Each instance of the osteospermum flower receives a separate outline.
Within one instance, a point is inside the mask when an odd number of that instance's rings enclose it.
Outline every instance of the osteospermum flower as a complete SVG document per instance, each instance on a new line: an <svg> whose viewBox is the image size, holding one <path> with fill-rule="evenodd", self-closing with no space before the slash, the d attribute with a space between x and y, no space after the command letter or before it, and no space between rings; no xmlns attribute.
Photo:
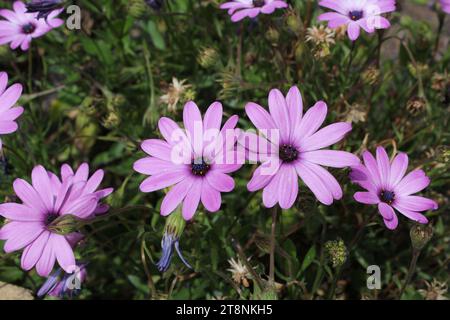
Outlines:
<svg viewBox="0 0 450 320"><path fill-rule="evenodd" d="M58 10L55 10L48 14L45 20L37 18L40 13L26 13L27 9L24 3L20 1L16 1L13 5L14 11L6 9L0 10L0 15L7 20L0 21L0 46L9 43L12 50L20 47L24 51L28 50L32 39L40 37L54 28L61 26L64 22L64 21L55 17L62 11Z"/></svg>
<svg viewBox="0 0 450 320"><path fill-rule="evenodd" d="M254 103L248 103L245 108L248 116L253 123L265 136L257 136L249 132L241 135L238 142L250 152L249 157L255 156L262 164L255 171L247 186L249 191L255 191L263 189L263 202L266 207L273 207L277 202L284 209L290 208L295 202L298 192L298 176L322 203L330 206L333 200L342 198L342 189L336 180L323 166L341 168L358 164L360 160L350 152L323 149L341 140L351 129L351 124L343 122L335 123L318 130L323 123L327 113L327 106L323 101L318 102L303 115L303 106L301 94L297 87L292 87L285 98L278 89L270 90L268 102L270 114L260 106Z"/></svg>
<svg viewBox="0 0 450 320"><path fill-rule="evenodd" d="M55 10L60 8L62 4L63 0L32 0L32 1L26 4L27 12L28 13L38 13L37 18L38 19L47 19L48 16Z"/></svg>
<svg viewBox="0 0 450 320"><path fill-rule="evenodd" d="M428 223L428 219L419 212L438 208L437 203L430 199L419 196L412 195L422 190L430 184L430 179L426 176L424 171L419 169L413 171L405 176L408 165L408 156L404 153L399 153L391 162L384 148L379 146L376 150L376 160L368 150L363 153L364 164L353 167L350 176L353 181L368 191L364 192L357 192L354 196L355 200L361 203L368 204L378 205L378 210L382 217L387 228L394 229L398 226L398 219L396 214L394 208L408 218L417 222L424 224Z"/></svg>
<svg viewBox="0 0 450 320"><path fill-rule="evenodd" d="M221 103L215 102L208 108L203 119L197 105L193 102L189 102L184 106L183 119L185 130L183 130L171 119L164 117L159 120L159 129L165 140L155 139L145 140L140 146L149 156L134 162L134 170L150 176L141 183L140 188L141 192L151 192L173 186L164 198L161 205L161 215L166 216L171 213L182 203L182 215L185 220L191 220L201 200L207 211L214 212L220 209L221 203L221 192L230 192L234 187L234 181L228 174L239 169L241 165L233 161L235 153L235 138L225 139L228 132L233 133L238 120L237 116L230 117L220 130L223 112ZM228 139L228 144L224 144ZM230 162L225 162L229 158Z"/></svg>
<svg viewBox="0 0 450 320"><path fill-rule="evenodd" d="M14 107L21 95L22 91L22 85L18 84L14 84L7 88L8 80L8 75L4 72L0 72L0 135L9 134L14 132L18 129L18 125L15 120L23 113L24 109L21 107ZM2 143L0 138L0 140L0 150Z"/></svg>
<svg viewBox="0 0 450 320"><path fill-rule="evenodd" d="M352 41L356 40L359 36L361 28L367 32L372 33L377 29L385 29L390 27L389 21L380 14L396 11L395 0L323 0L319 2L320 6L336 11L334 12L329 12L319 15L318 20L321 21L328 21L328 27L333 28L337 28L343 25L347 25L347 34Z"/></svg>
<svg viewBox="0 0 450 320"><path fill-rule="evenodd" d="M21 261L21 267L25 270L31 270L35 265L38 274L42 276L48 276L52 270L56 260L64 271L71 273L75 265L75 260L71 243L72 239L77 237L78 233L74 231L64 235L55 231L59 221L72 216L80 220L92 218L96 212L103 212L104 208L99 203L100 199L112 192L112 188L96 191L103 178L103 171L99 170L88 180L88 165L82 165L75 175L68 165L64 165L61 170L62 180L39 164L32 170L32 185L22 179L16 179L13 184L14 191L22 203L4 203L0 205L0 215L7 219L7 223L0 231L0 240L6 240L4 250L9 253L24 248Z"/></svg>
<svg viewBox="0 0 450 320"><path fill-rule="evenodd" d="M235 22L239 21L245 18L245 17L254 18L261 13L266 14L272 14L276 9L281 8L285 8L289 5L283 0L234 0L222 4L220 7L222 9L227 9L232 21Z"/></svg>
<svg viewBox="0 0 450 320"><path fill-rule="evenodd" d="M441 7L443 11L449 14L450 14L450 0L440 0Z"/></svg>

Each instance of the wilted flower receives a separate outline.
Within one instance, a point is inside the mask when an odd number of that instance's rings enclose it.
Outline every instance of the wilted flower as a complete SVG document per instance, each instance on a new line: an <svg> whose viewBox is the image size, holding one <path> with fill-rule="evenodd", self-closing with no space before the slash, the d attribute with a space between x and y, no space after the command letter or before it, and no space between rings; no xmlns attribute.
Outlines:
<svg viewBox="0 0 450 320"><path fill-rule="evenodd" d="M45 282L41 287L37 293L37 296L40 297L47 295L60 298L74 298L80 293L81 289L81 285L85 280L87 276L86 267L86 263L77 262L74 272L68 273L58 267L57 270L51 273Z"/></svg>
<svg viewBox="0 0 450 320"><path fill-rule="evenodd" d="M254 18L261 13L266 14L272 14L276 9L281 8L285 8L289 5L283 0L233 0L228 2L224 3L219 7L222 9L227 9L232 21L235 22L239 21L245 18L245 17Z"/></svg>
<svg viewBox="0 0 450 320"><path fill-rule="evenodd" d="M181 210L178 209L168 217L166 223L163 237L161 243L162 251L162 255L160 259L157 264L158 271L165 272L169 268L173 254L173 250L175 249L178 255L181 260L188 268L193 269L183 256L181 250L179 246L179 240L184 230L186 223L181 214Z"/></svg>
<svg viewBox="0 0 450 320"><path fill-rule="evenodd" d="M0 72L0 136L5 134L9 134L14 132L18 129L18 125L15 120L23 113L24 109L21 107L14 107L21 95L22 91L22 85L18 84L14 84L7 88L8 82L8 75L4 72ZM0 151L2 147L2 142L0 138Z"/></svg>
<svg viewBox="0 0 450 320"><path fill-rule="evenodd" d="M38 13L37 18L38 19L44 18L45 20L55 9L60 9L62 2L62 0L32 0L31 2L26 4L27 13Z"/></svg>
<svg viewBox="0 0 450 320"><path fill-rule="evenodd" d="M186 220L192 219L201 200L207 210L211 212L217 212L221 205L221 192L230 192L234 187L234 180L228 174L239 169L241 165L234 162L235 148L235 136L229 137L228 132L233 133L238 120L237 116L230 117L220 130L223 114L222 105L218 102L214 102L207 110L203 119L199 109L195 103L191 101L184 106L183 119L185 130L181 129L176 122L166 117L159 119L159 129L165 140L155 139L145 140L140 146L149 156L134 162L134 171L151 176L141 183L140 188L141 192L151 192L173 186L167 194L161 204L161 215L166 216L173 212L183 201L182 214Z"/></svg>
<svg viewBox="0 0 450 320"><path fill-rule="evenodd" d="M309 187L319 201L329 206L334 200L342 198L342 189L336 180L323 166L341 168L358 164L360 159L349 152L333 150L320 150L341 140L351 129L351 124L343 122L331 124L317 131L324 121L327 113L327 106L323 101L318 102L303 115L303 106L301 94L297 87L292 87L285 98L278 89L271 90L268 99L270 114L262 107L252 102L247 104L245 108L248 116L252 122L264 136L258 136L253 133L247 132L239 137L239 143L248 150L250 158L255 158L262 163L255 171L247 186L249 191L255 191L263 189L263 202L266 207L272 207L277 203L284 209L290 208L295 202L298 192L298 176ZM252 141L257 141L257 143L247 143Z"/></svg>
<svg viewBox="0 0 450 320"><path fill-rule="evenodd" d="M40 37L54 28L61 26L64 22L64 21L55 17L62 11L58 10L55 10L48 14L45 20L37 18L40 13L26 13L27 9L24 3L20 1L16 1L13 5L13 11L6 9L0 10L0 16L1 16L8 20L0 21L0 45L10 43L11 50L20 47L24 51L28 50L30 44L32 39Z"/></svg>
<svg viewBox="0 0 450 320"><path fill-rule="evenodd" d="M160 97L160 101L163 103L168 105L168 107L169 111L174 112L176 111L176 107L177 105L183 97L187 89L191 87L191 85L184 83L188 80L185 79L180 81L177 78L173 77L172 79L172 83L169 87L166 93Z"/></svg>
<svg viewBox="0 0 450 320"><path fill-rule="evenodd" d="M381 16L381 14L395 11L395 0L323 0L319 2L320 6L336 11L337 12L329 12L322 14L318 17L318 21L328 21L328 27L335 28L345 25L347 26L347 34L352 41L356 40L359 36L361 27L368 33L372 33L377 29L385 29L390 27L389 21L385 18Z"/></svg>
<svg viewBox="0 0 450 320"><path fill-rule="evenodd" d="M434 201L424 197L411 195L424 189L430 184L430 180L425 174L425 172L419 169L411 172L405 176L408 165L408 156L404 153L399 153L391 163L384 147L378 147L376 151L376 160L368 150L363 153L364 164L353 167L350 176L351 180L367 190L366 192L356 192L354 196L355 200L364 204L376 204L387 228L392 230L397 228L398 223L398 219L393 207L408 218L423 224L428 223L428 219L419 212L433 209L437 209L439 205Z"/></svg>
<svg viewBox="0 0 450 320"><path fill-rule="evenodd" d="M411 115L416 115L419 113L423 112L426 108L426 101L423 97L415 96L408 100L406 107L409 113L413 114Z"/></svg>
<svg viewBox="0 0 450 320"><path fill-rule="evenodd" d="M448 290L448 286L446 282L442 283L438 281L435 279L433 279L431 284L427 281L425 281L426 287L428 288L418 290L419 293L423 296L425 300L449 300L449 298L445 296Z"/></svg>
<svg viewBox="0 0 450 320"><path fill-rule="evenodd" d="M7 219L8 223L0 230L0 240L6 240L4 250L9 253L25 248L22 255L21 266L24 270L30 270L35 266L39 275L48 277L57 259L59 265L67 272L72 272L76 261L69 240L78 234L74 232L65 235L56 233L53 228L53 224L60 217L66 215L72 215L80 219L90 219L96 214L105 213L108 209L107 205L99 204L99 200L112 192L112 188L96 191L103 178L103 170L98 170L88 180L88 164L82 164L75 174L68 165L63 165L61 169L61 179L40 165L35 167L32 172L32 185L22 179L16 179L13 184L14 191L23 203L4 203L0 205L0 215Z"/></svg>
<svg viewBox="0 0 450 320"><path fill-rule="evenodd" d="M321 26L315 26L307 28L306 40L307 42L311 42L315 45L317 46L322 45L326 45L328 46L335 43L334 36L335 38L335 31L323 25L319 25Z"/></svg>
<svg viewBox="0 0 450 320"><path fill-rule="evenodd" d="M351 104L353 105L349 106L349 110L346 116L345 121L347 122L354 123L365 122L367 119L367 112L363 106L359 104Z"/></svg>
<svg viewBox="0 0 450 320"><path fill-rule="evenodd" d="M443 74L438 73L434 73L432 77L431 84L432 89L436 91L440 91L444 90L447 86L450 86L450 78L448 74L447 73Z"/></svg>
<svg viewBox="0 0 450 320"><path fill-rule="evenodd" d="M249 281L252 277L250 272L247 268L246 265L243 264L239 258L236 261L233 257L227 261L230 265L230 268L226 270L230 272L231 272L233 281L239 285L241 284L245 287L249 287L250 285Z"/></svg>

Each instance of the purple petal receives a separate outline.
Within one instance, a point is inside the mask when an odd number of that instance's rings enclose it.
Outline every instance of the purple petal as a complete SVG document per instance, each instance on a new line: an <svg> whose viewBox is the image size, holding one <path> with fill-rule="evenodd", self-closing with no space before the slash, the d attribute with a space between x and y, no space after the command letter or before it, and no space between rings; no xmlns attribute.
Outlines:
<svg viewBox="0 0 450 320"><path fill-rule="evenodd" d="M183 218L188 221L192 219L198 207L200 201L203 181L203 179L197 179L193 184L191 188L185 198L183 202L182 213Z"/></svg>
<svg viewBox="0 0 450 320"><path fill-rule="evenodd" d="M425 174L422 170L415 170L410 173L401 180L395 189L395 193L399 195L410 195L419 192L425 188L429 185L431 181Z"/></svg>
<svg viewBox="0 0 450 320"><path fill-rule="evenodd" d="M40 236L36 238L33 242L26 247L22 254L21 259L21 268L27 271L32 269L34 267L41 256L44 249L47 244L48 239L50 235L50 232L43 231Z"/></svg>
<svg viewBox="0 0 450 320"><path fill-rule="evenodd" d="M405 208L401 205L398 203L396 203L392 205L402 214L408 218L419 223L424 224L428 223L428 219L423 215L421 213L412 211Z"/></svg>
<svg viewBox="0 0 450 320"><path fill-rule="evenodd" d="M304 162L305 167L306 166L320 178L326 187L332 195L334 199L338 200L342 198L343 194L342 188L340 186L338 182L331 173L330 173L324 168L318 165L312 163L306 162Z"/></svg>
<svg viewBox="0 0 450 320"><path fill-rule="evenodd" d="M424 197L418 196L402 196L398 198L397 198L395 202L395 203L408 210L414 211L418 211L435 210L438 208L438 204L434 201L430 199Z"/></svg>
<svg viewBox="0 0 450 320"><path fill-rule="evenodd" d="M394 159L391 166L390 182L390 186L395 186L398 184L405 174L408 166L408 156L404 153L399 153Z"/></svg>
<svg viewBox="0 0 450 320"><path fill-rule="evenodd" d="M140 188L141 192L151 192L165 188L173 185L181 181L186 178L187 174L186 169L182 168L183 169L178 169L171 172L167 172L154 175L147 178L141 183Z"/></svg>
<svg viewBox="0 0 450 320"><path fill-rule="evenodd" d="M187 177L187 178L178 183L174 186L171 189L164 198L161 205L161 215L166 216L173 212L183 200L192 186L192 185L196 179L191 177Z"/></svg>
<svg viewBox="0 0 450 320"><path fill-rule="evenodd" d="M390 163L389 158L384 148L380 146L376 148L376 159L378 167L379 173L380 178L382 186L385 189L389 187L390 177Z"/></svg>
<svg viewBox="0 0 450 320"><path fill-rule="evenodd" d="M329 150L319 150L315 151L312 151L301 153L301 159L303 159L316 164L330 167L341 168L359 165L360 161L358 157L351 153L343 151Z"/></svg>
<svg viewBox="0 0 450 320"><path fill-rule="evenodd" d="M201 194L201 201L206 209L211 212L215 212L219 210L221 205L221 193L211 186L207 181L208 180L204 180L203 182Z"/></svg>
<svg viewBox="0 0 450 320"><path fill-rule="evenodd" d="M197 156L202 155L203 143L203 123L200 111L197 106L194 102L190 101L184 105L183 116L184 127L186 128L187 134L193 148L194 152Z"/></svg>
<svg viewBox="0 0 450 320"><path fill-rule="evenodd" d="M232 178L228 175L216 170L212 170L207 173L205 177L208 182L212 187L218 191L223 192L229 192L233 190L235 185L233 178Z"/></svg>
<svg viewBox="0 0 450 320"><path fill-rule="evenodd" d="M277 89L272 89L269 94L269 107L270 113L277 127L280 131L280 136L283 141L288 141L290 133L290 123L288 115L288 111L286 101L282 93Z"/></svg>
<svg viewBox="0 0 450 320"><path fill-rule="evenodd" d="M295 164L295 166L297 173L306 185L314 194L318 200L322 203L326 205L330 205L333 201L333 197L331 193L319 177L311 170L300 161Z"/></svg>
<svg viewBox="0 0 450 320"><path fill-rule="evenodd" d="M343 139L346 134L352 130L351 123L341 122L339 123L335 123L327 126L318 131L314 134L308 137L302 141L301 146L301 151L311 151L327 147Z"/></svg>
<svg viewBox="0 0 450 320"><path fill-rule="evenodd" d="M282 209L290 209L296 200L298 193L299 186L298 185L298 177L296 173L295 167L292 165L283 165L280 167L279 174L280 176L278 192L279 204Z"/></svg>
<svg viewBox="0 0 450 320"><path fill-rule="evenodd" d="M392 207L389 205L383 202L379 202L378 205L378 209L384 220L392 220L395 215L395 213Z"/></svg>
<svg viewBox="0 0 450 320"><path fill-rule="evenodd" d="M376 204L380 203L379 197L375 194L371 192L356 192L354 195L354 199L358 202L365 204Z"/></svg>
<svg viewBox="0 0 450 320"><path fill-rule="evenodd" d="M27 206L22 204L12 203L4 203L0 205L0 215L9 220L29 222L34 221L42 221L44 217L33 209Z"/></svg>

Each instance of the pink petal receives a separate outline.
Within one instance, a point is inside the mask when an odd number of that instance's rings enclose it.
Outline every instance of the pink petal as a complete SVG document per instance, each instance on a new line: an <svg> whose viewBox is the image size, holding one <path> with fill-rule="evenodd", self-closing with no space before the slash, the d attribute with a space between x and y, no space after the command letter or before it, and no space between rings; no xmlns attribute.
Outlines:
<svg viewBox="0 0 450 320"><path fill-rule="evenodd" d="M379 197L375 194L371 192L356 192L354 195L354 199L358 202L365 204L376 204L380 203Z"/></svg>
<svg viewBox="0 0 450 320"><path fill-rule="evenodd" d="M348 26L347 32L350 39L350 40L354 41L359 37L360 31L360 26L355 22L353 21L349 23Z"/></svg>
<svg viewBox="0 0 450 320"><path fill-rule="evenodd" d="M408 218L419 223L424 224L428 223L428 219L423 215L421 213L412 211L405 208L401 205L398 203L396 203L392 205L402 214Z"/></svg>
<svg viewBox="0 0 450 320"><path fill-rule="evenodd" d="M317 151L312 151L301 153L301 159L303 159L316 164L330 167L341 168L359 165L360 161L358 157L351 153L343 151L329 150L315 150Z"/></svg>
<svg viewBox="0 0 450 320"><path fill-rule="evenodd" d="M23 203L32 208L36 210L38 213L43 214L47 212L46 208L38 193L36 191L29 183L22 179L16 179L13 184L13 187L16 194L23 202Z"/></svg>
<svg viewBox="0 0 450 320"><path fill-rule="evenodd" d="M17 131L18 127L18 125L16 122L12 121L1 121L0 119L0 134L9 134L14 132Z"/></svg>
<svg viewBox="0 0 450 320"><path fill-rule="evenodd" d="M395 189L395 193L399 195L410 195L418 192L426 188L430 184L431 180L426 176L424 174L422 170L415 170L410 173L402 179Z"/></svg>
<svg viewBox="0 0 450 320"><path fill-rule="evenodd" d="M251 192L253 192L261 189L265 187L269 184L273 177L276 171L272 175L266 174L262 174L263 165L262 165L257 168L253 174L252 178L250 180L247 185L247 189Z"/></svg>
<svg viewBox="0 0 450 320"><path fill-rule="evenodd" d="M147 157L137 160L133 165L133 169L138 172L144 174L149 175L153 175L162 173L166 173L171 171L183 168L184 165L178 165L168 161L153 157Z"/></svg>
<svg viewBox="0 0 450 320"><path fill-rule="evenodd" d="M0 114L0 117L1 121L13 121L17 119L24 111L23 107L14 107Z"/></svg>
<svg viewBox="0 0 450 320"><path fill-rule="evenodd" d="M305 138L313 134L321 126L325 119L327 112L327 105L323 101L319 101L312 107L306 112L301 121L300 126L296 129L295 138L295 142L298 143Z"/></svg>
<svg viewBox="0 0 450 320"><path fill-rule="evenodd" d="M205 114L203 124L204 128L204 132L205 132L211 129L219 131L222 120L223 111L222 104L218 102L213 102L207 110Z"/></svg>
<svg viewBox="0 0 450 320"><path fill-rule="evenodd" d="M32 174L32 181L33 187L37 192L42 200L48 212L52 212L54 203L53 194L48 191L52 190L50 181L48 173L43 166L39 165L33 169Z"/></svg>
<svg viewBox="0 0 450 320"><path fill-rule="evenodd" d="M203 148L203 123L200 111L197 106L194 102L190 101L184 105L183 116L184 127L186 128L187 134L193 148L194 152L197 156L201 156Z"/></svg>
<svg viewBox="0 0 450 320"><path fill-rule="evenodd" d="M206 209L211 212L215 212L219 210L221 205L221 193L211 186L207 181L208 180L204 180L203 182L201 194L201 201Z"/></svg>
<svg viewBox="0 0 450 320"><path fill-rule="evenodd" d="M395 215L395 211L391 220L383 219L383 220L385 224L388 229L393 230L397 228L398 224L398 218L396 214Z"/></svg>
<svg viewBox="0 0 450 320"><path fill-rule="evenodd" d="M392 220L395 215L393 208L389 205L383 202L379 202L378 204L378 208L380 213L386 221L387 220Z"/></svg>
<svg viewBox="0 0 450 320"><path fill-rule="evenodd" d="M228 175L216 170L212 170L207 173L205 177L208 182L212 187L218 191L223 192L229 192L234 189L235 184L233 178L232 178Z"/></svg>
<svg viewBox="0 0 450 320"><path fill-rule="evenodd" d="M7 240L4 246L5 252L9 253L23 248L35 240L44 230L40 222L19 222L13 221L6 224L0 231L0 239L4 239ZM3 237L4 234L8 238Z"/></svg>
<svg viewBox="0 0 450 320"><path fill-rule="evenodd" d="M390 185L391 187L396 186L401 179L402 179L406 172L408 165L408 156L404 153L399 153L394 159L391 166Z"/></svg>
<svg viewBox="0 0 450 320"><path fill-rule="evenodd" d="M51 272L55 263L56 257L54 250L54 245L52 245L49 240L45 246L41 256L38 261L36 265L36 270L39 275L43 277L47 277Z"/></svg>
<svg viewBox="0 0 450 320"><path fill-rule="evenodd" d="M14 84L8 88L0 97L0 113L1 113L9 109L16 104L22 93L23 88L22 85L18 84Z"/></svg>
<svg viewBox="0 0 450 320"><path fill-rule="evenodd" d="M83 192L84 194L89 193L93 193L100 185L104 177L104 171L100 169L95 172L94 173L87 181Z"/></svg>
<svg viewBox="0 0 450 320"><path fill-rule="evenodd" d="M72 248L64 236L56 234L52 234L49 239L49 244L53 245L53 249L57 260L62 269L69 273L73 272L76 266L74 254Z"/></svg>
<svg viewBox="0 0 450 320"><path fill-rule="evenodd" d="M0 205L0 215L9 220L18 221L42 221L44 217L33 209L27 206L22 204L12 203L4 203Z"/></svg>
<svg viewBox="0 0 450 320"><path fill-rule="evenodd" d="M332 195L334 199L338 200L342 198L343 194L342 188L340 186L338 182L331 173L330 174L327 170L320 166L312 163L306 162L303 164L306 166L313 172L321 179L323 183Z"/></svg>
<svg viewBox="0 0 450 320"><path fill-rule="evenodd" d="M162 140L156 139L147 139L149 140L144 140L141 145L142 150L151 156L167 161L172 162L172 146L166 142Z"/></svg>
<svg viewBox="0 0 450 320"><path fill-rule="evenodd" d="M381 188L382 185L380 175L379 177L379 172L377 163L375 159L370 152L366 151L363 154L363 158L365 166L369 175L370 175L370 180L372 180L374 184L377 188Z"/></svg>
<svg viewBox="0 0 450 320"><path fill-rule="evenodd" d="M278 171L273 177L269 183L264 187L262 197L264 206L268 208L272 208L279 200L278 193L281 174Z"/></svg>
<svg viewBox="0 0 450 320"><path fill-rule="evenodd" d="M96 208L98 203L98 198L94 195L88 194L78 198L74 201L68 201L64 204L60 210L61 215L70 214L76 216L80 218L87 218L93 213Z"/></svg>
<svg viewBox="0 0 450 320"><path fill-rule="evenodd" d="M74 182L83 181L87 181L89 174L89 165L86 163L82 163L79 167L75 173L74 178Z"/></svg>
<svg viewBox="0 0 450 320"><path fill-rule="evenodd" d="M280 177L278 188L278 194L279 204L282 209L290 209L296 200L298 193L299 186L298 185L298 177L296 173L295 167L292 165L284 165L280 167L279 173Z"/></svg>
<svg viewBox="0 0 450 320"><path fill-rule="evenodd" d="M303 140L300 147L302 151L310 151L320 149L331 145L343 139L346 134L351 131L352 128L350 123L343 122L339 122L327 126L318 131L312 135Z"/></svg>
<svg viewBox="0 0 450 320"><path fill-rule="evenodd" d="M265 109L258 105L254 103L250 102L245 106L245 110L247 115L255 126L257 128L261 130L263 130L276 129L276 125L274 121L270 115Z"/></svg>
<svg viewBox="0 0 450 320"><path fill-rule="evenodd" d="M303 105L302 98L299 88L293 85L290 89L286 97L286 101L288 108L289 117L290 125L290 136L292 140L295 136L295 131L300 125L303 113Z"/></svg>
<svg viewBox="0 0 450 320"><path fill-rule="evenodd" d="M173 185L181 181L186 178L187 174L186 169L184 168L182 169L178 169L171 172L167 172L159 174L154 175L147 178L141 183L140 188L141 192L151 192L165 188Z"/></svg>
<svg viewBox="0 0 450 320"><path fill-rule="evenodd" d="M311 170L301 162L296 162L295 166L297 173L306 185L314 194L318 200L322 203L326 205L330 205L333 201L333 197L331 193L319 177Z"/></svg>
<svg viewBox="0 0 450 320"><path fill-rule="evenodd" d="M418 211L435 210L438 208L438 204L434 201L430 199L424 197L418 196L402 196L398 198L397 198L395 202L395 203L404 208L411 211Z"/></svg>
<svg viewBox="0 0 450 320"><path fill-rule="evenodd" d="M164 198L161 205L161 215L166 216L173 212L184 199L187 194L191 188L196 179L196 178L187 177L187 178L178 183L170 189L170 190Z"/></svg>
<svg viewBox="0 0 450 320"><path fill-rule="evenodd" d="M200 201L203 181L203 179L197 179L190 189L183 202L182 213L184 219L188 221L192 219L198 207Z"/></svg>
<svg viewBox="0 0 450 320"><path fill-rule="evenodd" d="M389 187L390 177L390 163L389 158L384 148L380 146L376 148L376 159L378 167L381 183L383 188L387 188Z"/></svg>
<svg viewBox="0 0 450 320"><path fill-rule="evenodd" d="M32 269L34 267L41 256L44 249L47 244L48 239L51 233L45 231L25 248L22 254L21 259L21 268L27 271Z"/></svg>
<svg viewBox="0 0 450 320"><path fill-rule="evenodd" d="M270 113L277 127L280 131L280 136L283 141L288 141L290 133L290 121L288 115L288 110L287 106L286 101L282 93L277 89L272 89L269 94L269 107Z"/></svg>

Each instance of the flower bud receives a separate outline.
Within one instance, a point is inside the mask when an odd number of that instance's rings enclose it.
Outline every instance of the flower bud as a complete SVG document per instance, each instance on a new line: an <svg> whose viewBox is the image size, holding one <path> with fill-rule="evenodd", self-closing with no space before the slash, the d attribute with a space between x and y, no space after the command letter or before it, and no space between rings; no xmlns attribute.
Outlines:
<svg viewBox="0 0 450 320"><path fill-rule="evenodd" d="M219 55L216 49L211 47L205 47L200 50L200 51L197 58L198 63L204 68L208 68L214 66L217 62L219 58Z"/></svg>
<svg viewBox="0 0 450 320"><path fill-rule="evenodd" d="M331 262L333 267L336 268L342 266L346 261L348 253L344 241L341 239L337 239L339 240L328 241L325 243L325 247L326 253Z"/></svg>
<svg viewBox="0 0 450 320"><path fill-rule="evenodd" d="M82 220L75 216L70 214L65 214L67 215L62 215L57 218L49 224L47 228L51 231L58 234L62 235L66 235L74 232L80 229L80 228L83 224Z"/></svg>
<svg viewBox="0 0 450 320"><path fill-rule="evenodd" d="M410 229L410 233L411 241L412 245L415 250L421 250L429 241L432 238L433 234L433 230L432 226L428 225L416 224Z"/></svg>
<svg viewBox="0 0 450 320"><path fill-rule="evenodd" d="M270 27L266 33L265 35L267 39L272 45L276 46L278 42L279 38L279 32L274 28Z"/></svg>

